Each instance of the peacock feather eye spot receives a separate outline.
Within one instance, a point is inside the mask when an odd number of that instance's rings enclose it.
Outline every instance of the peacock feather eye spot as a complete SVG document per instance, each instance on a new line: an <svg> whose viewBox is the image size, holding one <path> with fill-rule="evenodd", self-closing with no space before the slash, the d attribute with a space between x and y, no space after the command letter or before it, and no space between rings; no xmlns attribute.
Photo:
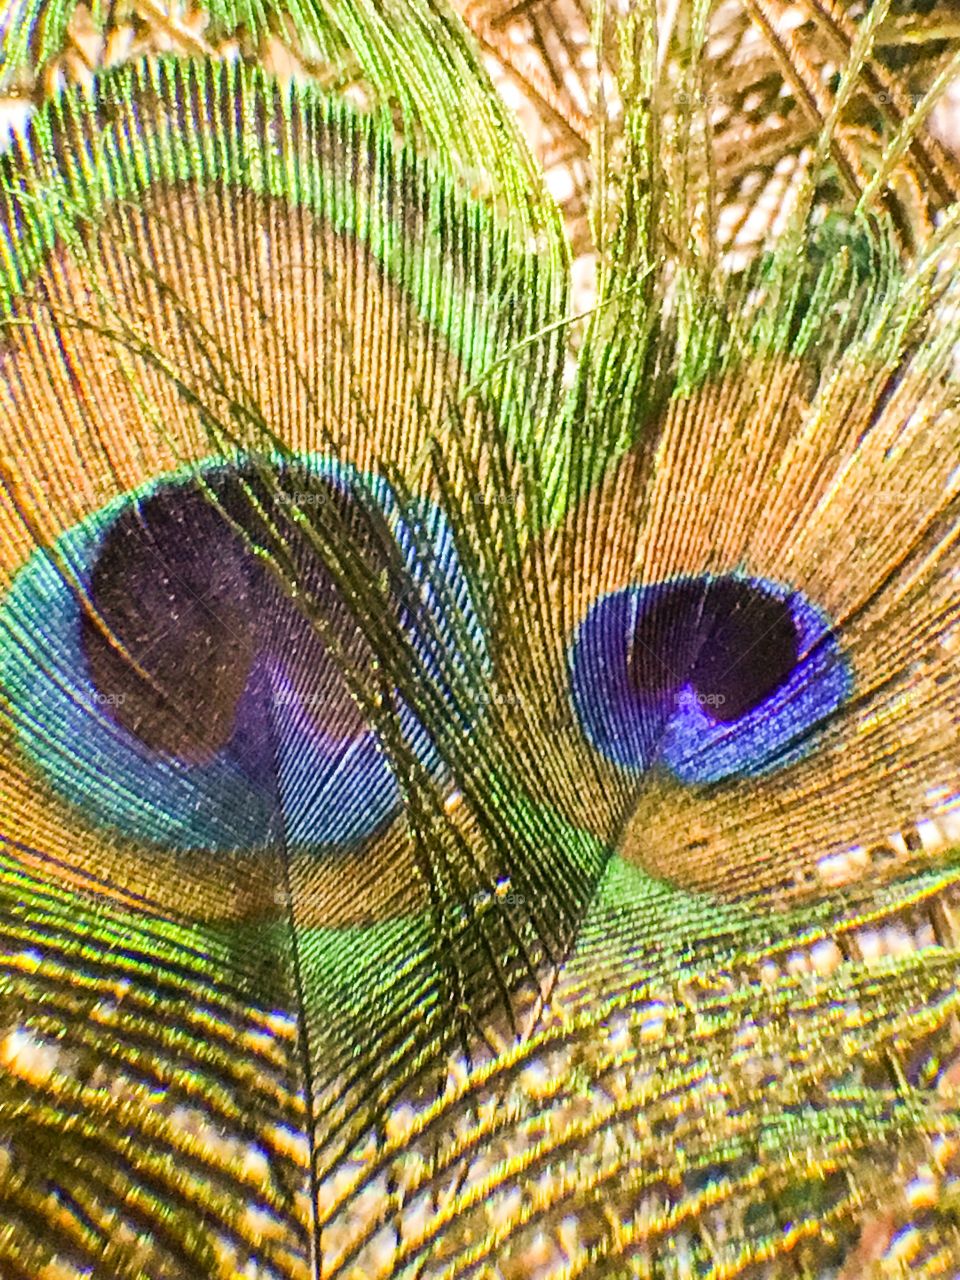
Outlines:
<svg viewBox="0 0 960 1280"><path fill-rule="evenodd" d="M467 616L469 609L444 517L431 503L402 511L386 484L325 459L309 458L274 464L207 464L190 474L163 478L141 493L119 500L61 538L53 558L38 552L20 572L4 606L7 623L32 639L7 657L0 680L21 717L20 744L58 790L97 822L139 838L180 848L253 849L275 838L279 822L288 845L308 849L349 847L379 831L398 811L399 789L374 727L358 703L355 682L368 686L373 704L390 703L406 747L431 768L439 767L429 738L409 706L381 687L385 678L357 609L377 617L381 638L437 676L453 643L433 579L448 574ZM56 619L57 647L40 623L45 611Z"/></svg>
<svg viewBox="0 0 960 1280"><path fill-rule="evenodd" d="M768 581L729 575L682 578L615 591L596 602L579 628L571 650L571 693L578 720L588 739L604 756L625 769L641 773L661 764L685 782L711 782L735 774L757 773L782 766L810 750L812 730L846 700L850 675L826 618L803 596Z"/></svg>

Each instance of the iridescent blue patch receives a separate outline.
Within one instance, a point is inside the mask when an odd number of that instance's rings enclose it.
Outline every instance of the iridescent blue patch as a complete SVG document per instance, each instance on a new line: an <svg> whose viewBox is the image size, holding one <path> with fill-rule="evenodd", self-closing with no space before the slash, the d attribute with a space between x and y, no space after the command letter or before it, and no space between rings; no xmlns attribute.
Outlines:
<svg viewBox="0 0 960 1280"><path fill-rule="evenodd" d="M260 570L240 571L232 598L228 571L237 547L210 547L209 564L227 564L213 599L231 610L231 626L244 633L224 663L250 662L240 671L242 691L226 714L227 734L212 746L199 740L181 751L163 738L176 733L176 714L168 714L163 731L140 725L134 703L150 683L141 679L133 696L123 682L103 677L117 647L109 627L103 627L96 577L110 539L124 519L135 533L138 514L162 499L176 516L177 496L200 475L214 487L237 468L214 460L200 469L160 479L118 500L60 537L54 555L37 550L17 576L0 611L0 685L11 706L21 749L42 771L56 792L98 824L169 848L244 851L281 839L288 848L335 850L362 842L390 820L400 807L398 784L377 734L363 722L337 661L323 652L310 622L276 593L269 600L281 622L249 617L245 592ZM376 511L392 537L392 549L384 552L395 578L402 580L396 603L396 626L428 681L460 667L464 638L483 657L479 631L449 524L440 509L425 500L401 509L387 483L326 458L297 458L296 467ZM188 662L193 641L210 638L202 627L191 633L184 618L194 607L189 592L176 599L177 567L163 566L157 583L141 563L134 589L143 596L156 592L169 634L156 642L172 646L171 670L177 669L177 643ZM397 697L393 711L399 736L429 771L442 768L429 736L410 707ZM184 573L202 572L202 558L195 545ZM133 656L148 675L157 653ZM455 601L456 624L448 615L450 600ZM263 605L262 585L252 601ZM207 608L201 591L195 609Z"/></svg>
<svg viewBox="0 0 960 1280"><path fill-rule="evenodd" d="M704 576L624 589L597 600L578 629L570 653L572 702L584 734L598 751L625 770L640 773L661 764L686 783L710 783L735 775L753 776L777 770L809 754L826 720L844 704L852 689L852 673L827 616L800 593L770 581L736 575Z"/></svg>

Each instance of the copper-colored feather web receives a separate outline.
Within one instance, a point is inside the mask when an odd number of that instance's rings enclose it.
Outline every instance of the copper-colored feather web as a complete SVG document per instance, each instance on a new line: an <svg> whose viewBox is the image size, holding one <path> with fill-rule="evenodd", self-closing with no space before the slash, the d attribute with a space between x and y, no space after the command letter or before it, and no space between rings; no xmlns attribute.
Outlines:
<svg viewBox="0 0 960 1280"><path fill-rule="evenodd" d="M1 83L32 100L31 122L0 162L0 1273L14 1280L237 1277L818 1277L952 1273L960 1267L957 1009L959 466L956 165L942 126L955 49L947 8L689 4L586 11L574 4L470 5L461 20L436 0L103 6L22 4L3 17Z"/></svg>

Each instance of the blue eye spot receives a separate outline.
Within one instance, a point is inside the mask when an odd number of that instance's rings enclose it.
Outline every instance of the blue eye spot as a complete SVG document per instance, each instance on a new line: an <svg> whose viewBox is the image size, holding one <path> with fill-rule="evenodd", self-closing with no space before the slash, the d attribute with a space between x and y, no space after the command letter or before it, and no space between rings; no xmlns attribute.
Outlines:
<svg viewBox="0 0 960 1280"><path fill-rule="evenodd" d="M613 763L638 774L661 764L686 783L709 783L734 775L751 776L772 771L804 757L812 748L819 726L848 699L852 686L852 674L826 616L798 592L769 581L732 575L683 578L616 591L596 602L577 631L570 653L572 702L582 730L592 745Z"/></svg>
<svg viewBox="0 0 960 1280"><path fill-rule="evenodd" d="M401 510L386 483L326 459L311 456L277 467L273 485L242 464L210 463L188 474L162 478L134 495L124 496L60 537L54 555L38 550L20 571L0 611L0 687L13 711L20 747L58 794L99 825L174 849L255 850L281 839L289 849L332 850L355 846L378 831L400 810L398 785L379 740L352 694L343 663L369 677L378 665L349 605L340 579L311 540L309 524L315 511L327 536L345 550L356 574L377 582L400 643L407 645L427 677L438 680L460 660L444 604L453 599L463 629L479 645L478 630L449 525L438 507L422 500ZM433 773L442 767L428 735L408 705L397 698L395 712L403 741ZM293 593L264 560L285 565Z"/></svg>

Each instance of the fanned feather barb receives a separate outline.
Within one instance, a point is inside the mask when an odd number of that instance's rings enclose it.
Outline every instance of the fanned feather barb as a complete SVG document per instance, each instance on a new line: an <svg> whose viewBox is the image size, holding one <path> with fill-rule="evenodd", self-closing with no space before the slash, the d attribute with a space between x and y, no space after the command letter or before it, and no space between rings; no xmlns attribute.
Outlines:
<svg viewBox="0 0 960 1280"><path fill-rule="evenodd" d="M957 1002L960 403L953 163L885 44L887 7L859 16L817 5L809 20L832 31L831 77L768 6L596 15L595 58L614 71L592 149L590 208L597 304L575 312L562 223L456 19L430 0L375 6L332 3L212 13L200 47L103 70L43 101L0 165L0 1269L2 1277L502 1277L951 1275L960 1265L954 1185L960 1173ZM744 101L717 136L704 85L738 65L716 42L751 19L808 124L771 145L796 177L759 244L738 256L720 222L741 193L720 163ZM79 6L27 7L24 31L4 30L5 75L47 60ZM537 5L522 11L549 58L562 34ZM468 12L487 45L520 13ZM850 126L866 102L882 107L883 128Z"/></svg>

